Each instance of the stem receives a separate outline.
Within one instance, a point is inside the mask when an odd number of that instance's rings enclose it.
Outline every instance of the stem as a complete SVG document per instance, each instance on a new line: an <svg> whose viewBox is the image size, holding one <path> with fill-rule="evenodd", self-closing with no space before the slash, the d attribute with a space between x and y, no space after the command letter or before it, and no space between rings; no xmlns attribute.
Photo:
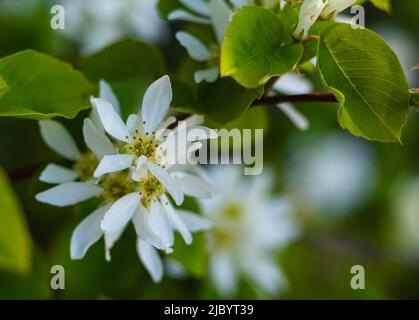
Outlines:
<svg viewBox="0 0 419 320"><path fill-rule="evenodd" d="M290 95L280 95L264 97L254 101L251 106L268 105L273 105L286 102L334 102L334 103L338 102L333 94L329 92L319 92L315 93L308 94Z"/></svg>

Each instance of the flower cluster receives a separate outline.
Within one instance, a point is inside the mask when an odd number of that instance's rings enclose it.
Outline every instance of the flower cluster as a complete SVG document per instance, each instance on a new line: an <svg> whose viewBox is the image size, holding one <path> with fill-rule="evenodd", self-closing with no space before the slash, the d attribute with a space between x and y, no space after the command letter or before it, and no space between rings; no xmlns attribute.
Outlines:
<svg viewBox="0 0 419 320"><path fill-rule="evenodd" d="M69 206L98 196L101 201L99 208L85 218L74 230L71 241L71 259L82 259L89 248L103 236L105 241L106 259L110 259L109 251L122 234L128 223L132 221L138 237L137 246L138 255L155 282L160 281L163 274L163 267L157 249L171 254L174 241L174 231L179 231L187 245L192 242L191 231L201 230L210 227L210 222L205 219L190 212L175 209L167 195L169 194L177 205L181 205L185 195L196 197L211 198L218 192L214 187L198 176L185 170L185 166L167 159L181 160L203 147L199 140L218 137L213 130L196 125L203 119L198 116L191 116L183 126L176 126L172 131L167 128L176 124L176 117L166 117L172 97L170 78L165 76L150 85L144 96L141 111L137 114L130 115L125 124L119 115L117 100L109 86L105 82L101 82L100 97L91 99L94 108L91 117L84 120L83 131L84 139L90 150L82 154L70 135L62 125L54 121L40 121L42 136L48 145L59 154L74 162L73 168L69 169L52 163L41 173L40 180L44 182L58 185L35 196L38 201L57 206ZM176 138L184 134L188 138L181 142ZM198 129L201 134L188 134ZM177 151L178 159L172 155Z"/></svg>

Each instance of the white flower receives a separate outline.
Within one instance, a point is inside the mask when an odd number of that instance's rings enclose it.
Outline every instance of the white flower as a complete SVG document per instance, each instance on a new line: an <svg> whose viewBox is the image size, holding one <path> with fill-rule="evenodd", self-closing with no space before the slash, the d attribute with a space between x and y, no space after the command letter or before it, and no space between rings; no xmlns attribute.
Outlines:
<svg viewBox="0 0 419 320"><path fill-rule="evenodd" d="M229 22L232 12L223 0L211 0L208 2L204 0L179 0L189 11L181 9L177 9L171 12L168 17L169 20L180 20L203 24L211 25L212 26L218 42L217 46L213 49L210 49L197 38L188 32L181 31L176 33L176 37L179 42L188 52L191 58L199 62L207 62L208 68L195 72L194 76L195 82L199 83L204 80L208 82L213 82L217 80L219 75L218 61L219 57L219 45L223 40L224 34Z"/></svg>
<svg viewBox="0 0 419 320"><path fill-rule="evenodd" d="M326 5L328 0L304 0L304 1L300 9L299 15L299 19L298 24L294 32L294 37L298 37L302 32L305 39L308 35L308 32L312 25L316 22Z"/></svg>
<svg viewBox="0 0 419 320"><path fill-rule="evenodd" d="M245 276L256 289L272 295L279 293L286 285L285 277L277 265L275 255L280 248L284 246L296 236L297 230L296 225L289 215L290 208L289 203L282 198L270 197L270 181L268 175L255 176L248 180L241 176L243 169L230 166L220 166L209 171L209 176L213 182L222 186L222 193L213 199L200 201L204 215L213 223L213 227L208 232L208 241L211 277L220 294L229 296L235 292L240 275Z"/></svg>
<svg viewBox="0 0 419 320"><path fill-rule="evenodd" d="M81 48L84 53L91 53L124 36L138 36L154 43L164 43L168 38L168 29L163 20L159 18L156 8L157 0L126 0L122 1L118 0L65 0L62 4L66 11L66 27L63 32L81 44Z"/></svg>
<svg viewBox="0 0 419 320"><path fill-rule="evenodd" d="M337 13L338 13L353 5L357 0L304 0L304 1L300 9L299 18L298 24L294 32L294 37L299 37L301 33L303 33L303 37L307 38L309 30L314 24L320 16L325 19L329 19L331 17L335 17Z"/></svg>
<svg viewBox="0 0 419 320"><path fill-rule="evenodd" d="M100 197L102 203L99 208L85 218L74 231L71 241L71 259L82 259L90 246L104 236L106 252L106 259L110 260L110 249L119 238L129 222L133 222L138 237L137 251L141 260L155 282L160 281L163 274L160 258L155 248L171 253L174 240L173 230L179 231L187 244L192 242L191 230L182 219L182 211L175 210L165 193L170 193L177 204L181 204L185 195L200 197L211 197L218 192L214 187L195 175L180 171L181 166L169 165L163 169L160 165L165 158L149 151L159 148L158 143L163 144L165 150L172 151L176 142L172 136L158 138L154 132L159 126L163 128L176 121L173 117L161 123L169 107L172 96L169 77L164 77L151 85L144 96L141 115L131 115L125 125L113 106L102 98L92 98L97 113L93 112L92 117L97 117L105 130L119 141L113 143L107 138L101 125L97 126L89 119L85 120L83 131L86 143L100 161L99 165L93 167L82 181L72 181L81 175L53 167L41 175L41 179L57 182L67 178L63 183L36 196L38 201L58 206L66 206L75 204L93 197ZM71 160L80 161L81 155L68 133L58 124L54 122L41 122L41 129L49 145ZM200 118L195 116L189 119L187 128L177 130L177 134L190 133L195 128L206 129L210 136L215 137L208 128L193 126ZM101 96L117 101L110 88L102 83ZM183 145L184 152L189 151L188 147L194 147L197 142L194 140ZM205 134L194 139L204 139ZM45 134L45 127L49 129L49 134ZM193 217L199 220L206 221L201 217ZM122 150L129 153L115 153Z"/></svg>

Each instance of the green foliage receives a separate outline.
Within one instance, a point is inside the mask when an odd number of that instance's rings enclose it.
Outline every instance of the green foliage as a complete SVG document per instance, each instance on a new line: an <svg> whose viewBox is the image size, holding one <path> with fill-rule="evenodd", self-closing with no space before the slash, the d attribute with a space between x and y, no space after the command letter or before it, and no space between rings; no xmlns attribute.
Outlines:
<svg viewBox="0 0 419 320"><path fill-rule="evenodd" d="M25 274L29 272L31 267L31 241L27 226L17 200L10 186L5 173L0 168L0 269L2 269L16 273Z"/></svg>
<svg viewBox="0 0 419 320"><path fill-rule="evenodd" d="M74 118L81 110L89 108L88 98L93 92L93 86L84 78L82 74L75 70L69 65L45 54L36 52L31 50L28 50L5 57L0 60L0 75L10 88L8 92L3 94L0 100L0 116L10 116L34 119L48 119L53 117L60 116L67 118Z"/></svg>
<svg viewBox="0 0 419 320"><path fill-rule="evenodd" d="M250 88L254 88L262 84L268 79L273 76L283 74L295 68L301 57L303 48L301 44L293 44L283 45L284 35L284 30L280 18L270 10L258 7L245 6L234 15L226 31L221 53L221 76L231 76L238 82L245 87Z"/></svg>
<svg viewBox="0 0 419 320"><path fill-rule="evenodd" d="M0 77L0 97L4 95L4 94L10 90L10 88L1 76Z"/></svg>
<svg viewBox="0 0 419 320"><path fill-rule="evenodd" d="M228 123L237 119L247 110L254 100L260 97L263 93L262 88L248 89L244 88L231 78L223 78L213 83L202 82L196 89L196 97L194 101L191 101L189 105L184 106L180 106L179 110L201 114L207 116L212 120L220 124Z"/></svg>
<svg viewBox="0 0 419 320"><path fill-rule="evenodd" d="M140 41L130 39L126 39L113 44L109 46L97 53L82 59L81 68L90 80L97 81L104 79L110 82L123 81L134 78L140 77L144 75L152 75L156 77L164 73L165 69L164 59L158 49L153 46Z"/></svg>
<svg viewBox="0 0 419 320"><path fill-rule="evenodd" d="M111 84L120 102L122 114L125 118L130 114L137 113L144 93L150 83L166 73L164 58L158 49L152 45L139 41L131 39L126 39L115 43L92 55L87 57L82 60L81 67L87 77L93 81L97 82L102 78Z"/></svg>
<svg viewBox="0 0 419 320"><path fill-rule="evenodd" d="M402 130L406 121L409 103L408 85L399 60L387 44L374 32L364 29L353 30L350 25L342 24L336 24L325 30L321 35L318 52L318 67L326 85L335 95L341 104L338 115L338 120L342 127L348 129L352 134L372 140L377 140L383 142L394 142L401 141Z"/></svg>

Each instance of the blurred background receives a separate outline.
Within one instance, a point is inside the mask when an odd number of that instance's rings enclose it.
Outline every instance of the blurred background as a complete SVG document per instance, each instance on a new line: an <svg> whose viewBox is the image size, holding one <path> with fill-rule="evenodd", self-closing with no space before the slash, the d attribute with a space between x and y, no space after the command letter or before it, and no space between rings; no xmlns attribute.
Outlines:
<svg viewBox="0 0 419 320"><path fill-rule="evenodd" d="M243 279L234 298L329 299L419 299L419 113L412 109L403 139L403 145L375 143L356 138L341 130L336 120L337 107L332 104L311 103L294 105L309 121L309 128L302 132L276 107L254 108L240 120L243 127L251 119L251 127L264 129L264 164L274 178L273 195L286 195L293 204L295 217L300 227L300 235L278 253L276 260L287 279L288 287L277 296L264 295L256 291ZM134 249L135 233L132 227L114 247L111 262L105 262L102 244L93 245L83 261L70 261L69 244L72 230L92 208L90 204L67 208L49 207L36 202L33 195L46 188L38 182L39 174L46 164L59 158L48 149L41 139L36 121L0 117L0 163L22 210L30 241L30 266L28 270L12 270L0 267L0 298L5 299L191 299L220 297L208 277L208 259L205 253L204 234L196 234L190 248L177 239L173 258L183 263L182 268L172 265L161 284L154 284L140 263ZM79 68L88 57L112 43L126 37L139 39L159 47L162 60L169 73L174 73L183 65L184 49L175 41L174 34L180 25L161 21L155 8L156 0L65 0L61 1L21 0L0 0L0 58L28 48L50 54ZM418 30L419 12L415 1L393 1L393 12L389 15L366 3L366 23L389 43L401 60L412 88L418 86L419 70L411 71L411 67L419 63L419 37ZM55 4L62 4L66 11L66 30L50 29L50 7ZM355 291L350 288L350 270L353 265L364 265L366 274L366 289ZM66 290L50 290L51 265L64 265L66 277ZM85 112L75 119L62 121L82 146L81 127ZM314 68L305 79L315 91L322 89L319 78ZM132 99L125 93L127 86L117 84L113 87L123 103ZM153 79L128 82L140 93ZM0 218L0 230L13 242L13 233L7 230L7 220ZM190 200L185 207L198 208ZM1 184L0 194L10 186Z"/></svg>

